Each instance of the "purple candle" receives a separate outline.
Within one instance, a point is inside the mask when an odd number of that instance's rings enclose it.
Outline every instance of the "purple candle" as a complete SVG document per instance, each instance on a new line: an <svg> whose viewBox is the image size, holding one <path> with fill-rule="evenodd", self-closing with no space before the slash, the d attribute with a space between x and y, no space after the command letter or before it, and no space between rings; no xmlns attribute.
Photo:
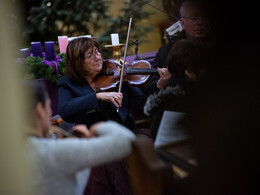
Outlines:
<svg viewBox="0 0 260 195"><path fill-rule="evenodd" d="M36 56L42 57L42 53L41 42L31 42L31 44L33 56L38 57Z"/></svg>
<svg viewBox="0 0 260 195"><path fill-rule="evenodd" d="M30 56L30 52L29 48L23 48L25 49L20 49L20 53L21 57L26 58L29 56Z"/></svg>
<svg viewBox="0 0 260 195"><path fill-rule="evenodd" d="M45 42L45 52L46 60L51 61L53 61L55 58L55 54L54 41L47 41L49 42Z"/></svg>

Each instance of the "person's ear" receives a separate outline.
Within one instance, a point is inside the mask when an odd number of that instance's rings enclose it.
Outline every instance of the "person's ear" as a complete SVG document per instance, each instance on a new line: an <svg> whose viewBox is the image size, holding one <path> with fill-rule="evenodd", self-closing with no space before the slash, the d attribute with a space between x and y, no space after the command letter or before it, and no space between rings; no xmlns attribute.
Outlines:
<svg viewBox="0 0 260 195"><path fill-rule="evenodd" d="M44 116L45 112L44 113L45 109L44 105L40 102L38 102L36 106L36 114L37 118L41 119L45 117Z"/></svg>
<svg viewBox="0 0 260 195"><path fill-rule="evenodd" d="M196 81L198 78L196 74L191 70L186 68L184 71L185 77L186 75L187 80Z"/></svg>
<svg viewBox="0 0 260 195"><path fill-rule="evenodd" d="M181 27L184 29L184 21L182 17L180 20Z"/></svg>
<svg viewBox="0 0 260 195"><path fill-rule="evenodd" d="M184 72L185 77L188 79L190 78L190 71L187 69L185 69Z"/></svg>

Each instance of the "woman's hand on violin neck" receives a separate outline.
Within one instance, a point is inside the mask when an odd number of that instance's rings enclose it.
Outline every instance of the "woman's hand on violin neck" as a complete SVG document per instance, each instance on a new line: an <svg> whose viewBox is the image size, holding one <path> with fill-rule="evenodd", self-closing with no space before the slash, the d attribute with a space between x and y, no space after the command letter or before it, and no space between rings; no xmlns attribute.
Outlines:
<svg viewBox="0 0 260 195"><path fill-rule="evenodd" d="M96 93L96 96L98 100L106 101L107 102L111 102L117 107L121 107L122 105L123 94L122 93L114 92L99 92L101 93Z"/></svg>
<svg viewBox="0 0 260 195"><path fill-rule="evenodd" d="M169 72L167 68L157 68L160 78L157 83L157 88L161 89L164 88L168 81L171 77L172 76L170 72Z"/></svg>
<svg viewBox="0 0 260 195"><path fill-rule="evenodd" d="M168 69L169 68L157 68L157 70L160 76L160 79L165 80L167 80L168 81L171 77L172 76Z"/></svg>

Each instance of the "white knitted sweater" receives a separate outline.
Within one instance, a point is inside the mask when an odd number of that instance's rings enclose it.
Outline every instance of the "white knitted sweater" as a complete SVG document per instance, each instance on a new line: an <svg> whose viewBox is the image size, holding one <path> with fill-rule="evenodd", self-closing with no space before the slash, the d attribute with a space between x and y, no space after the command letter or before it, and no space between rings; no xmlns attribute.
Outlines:
<svg viewBox="0 0 260 195"><path fill-rule="evenodd" d="M131 142L135 139L135 135L131 131L119 124L111 121L107 121L99 126L97 132L100 136L91 139L77 138L54 139L50 139L31 137L29 140L31 145L32 151L30 154L29 162L33 173L31 180L31 187L35 190L35 194L54 195L75 195L82 194L87 183L89 176L91 167L107 162L120 159L127 156L131 151Z"/></svg>

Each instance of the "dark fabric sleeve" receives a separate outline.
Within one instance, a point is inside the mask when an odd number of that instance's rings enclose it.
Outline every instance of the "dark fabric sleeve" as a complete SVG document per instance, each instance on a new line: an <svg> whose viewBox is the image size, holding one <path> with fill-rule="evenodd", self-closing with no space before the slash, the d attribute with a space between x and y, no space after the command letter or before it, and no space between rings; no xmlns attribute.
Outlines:
<svg viewBox="0 0 260 195"><path fill-rule="evenodd" d="M64 82L60 82L58 85L58 111L60 115L64 120L69 122L73 122L77 121L86 116L89 114L96 112L99 108L99 104L94 91L92 93L91 91L85 95L81 96L76 96L74 90L68 83Z"/></svg>
<svg viewBox="0 0 260 195"><path fill-rule="evenodd" d="M126 89L128 101L130 109L134 112L138 114L142 114L143 116L143 108L146 100L146 96L145 95L141 90L139 87L131 86L125 86L124 89L125 91Z"/></svg>
<svg viewBox="0 0 260 195"><path fill-rule="evenodd" d="M166 60L169 52L172 46L172 43L168 43L166 44L159 48L159 49L154 60L151 63L151 64L153 67L154 68L159 68L157 67L161 68L166 67Z"/></svg>
<svg viewBox="0 0 260 195"><path fill-rule="evenodd" d="M160 48L158 52L157 52L155 57L153 61L150 62L153 68L156 68L160 66L160 60L161 62L160 58L161 60L160 50Z"/></svg>

